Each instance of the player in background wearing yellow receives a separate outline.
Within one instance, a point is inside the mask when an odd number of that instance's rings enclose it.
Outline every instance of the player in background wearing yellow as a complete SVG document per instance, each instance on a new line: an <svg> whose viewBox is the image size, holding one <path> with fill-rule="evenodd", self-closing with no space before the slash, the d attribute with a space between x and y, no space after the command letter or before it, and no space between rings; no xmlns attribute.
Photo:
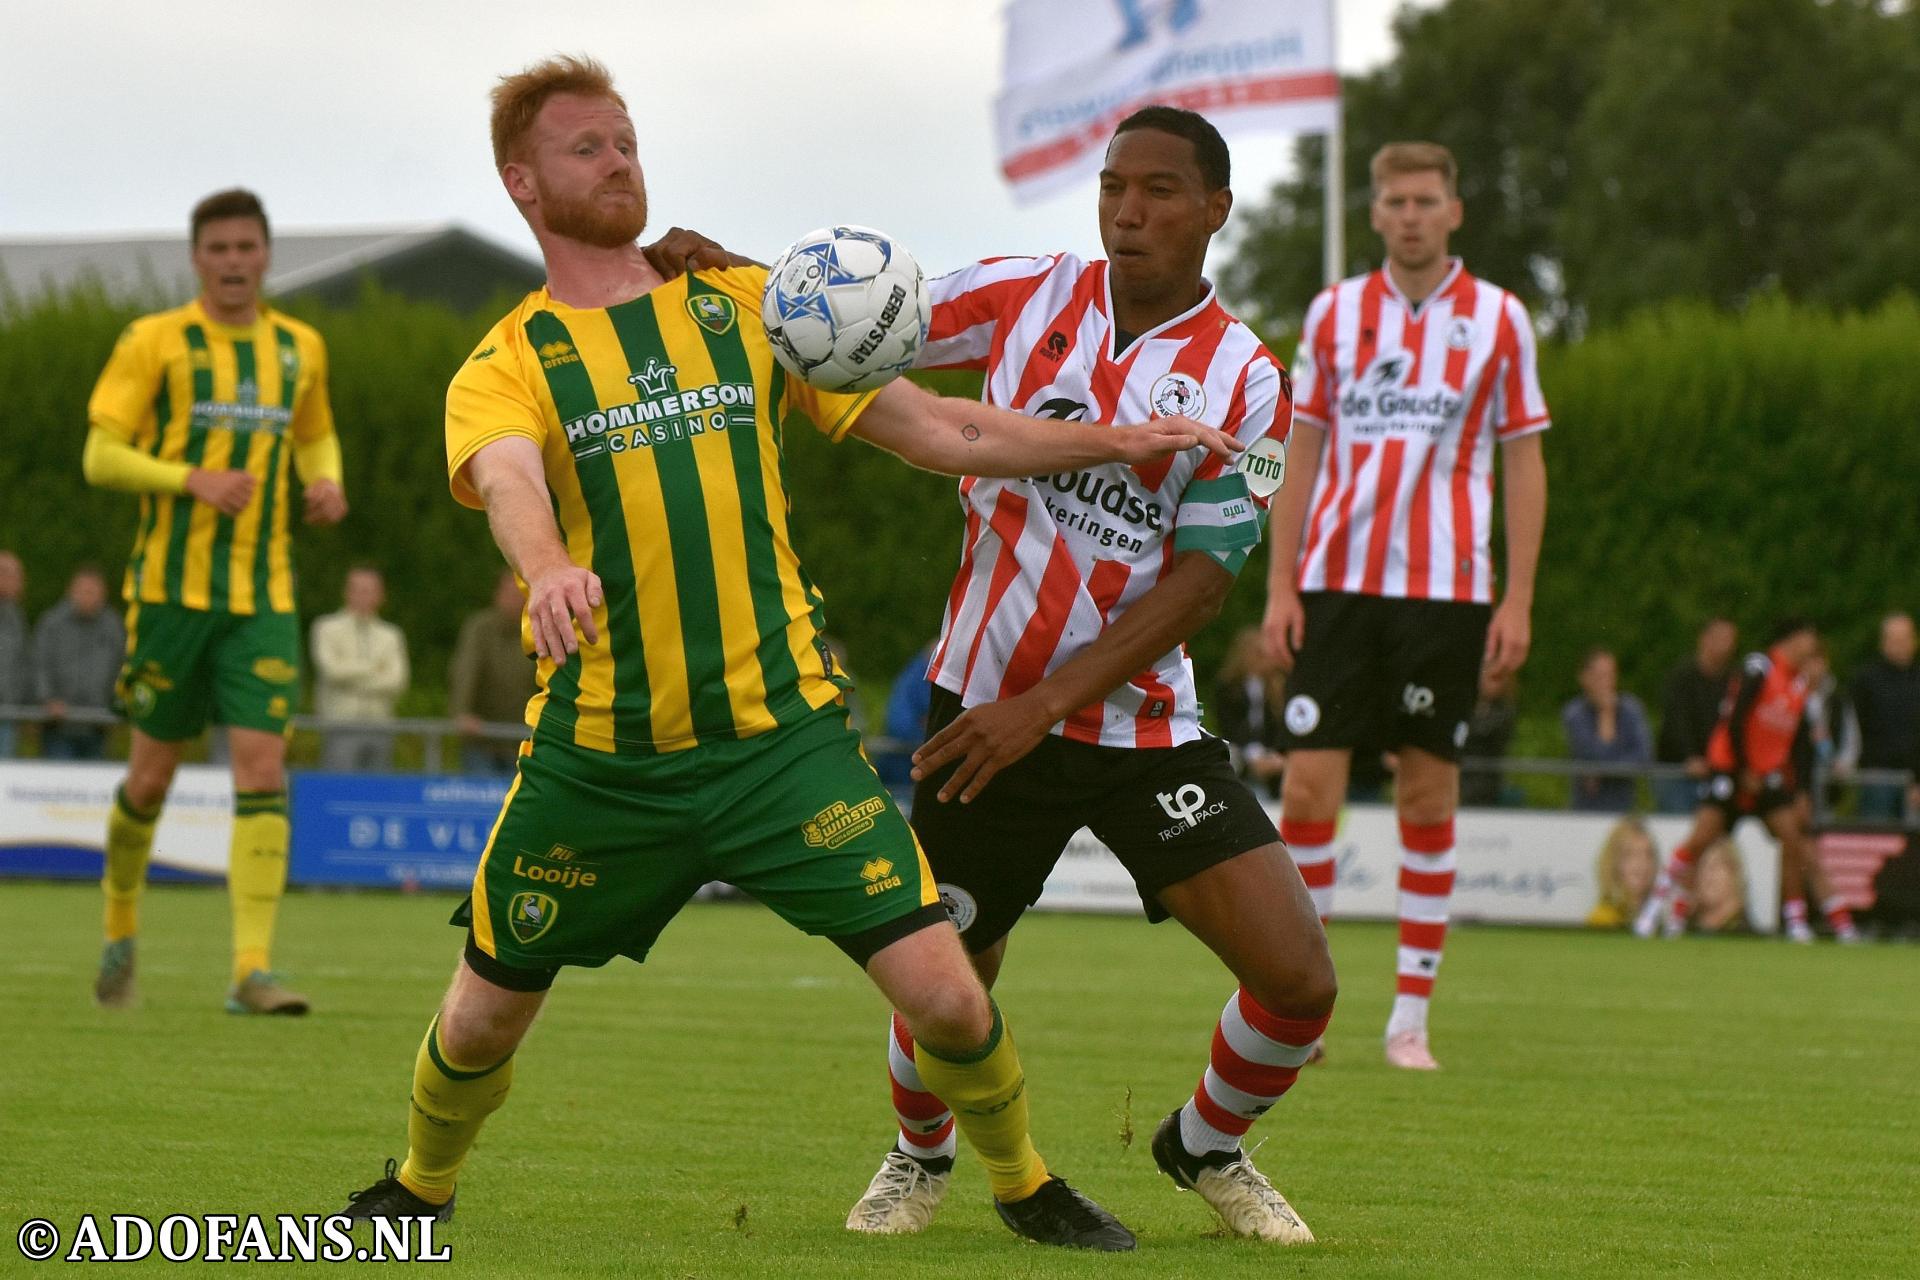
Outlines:
<svg viewBox="0 0 1920 1280"><path fill-rule="evenodd" d="M282 985L269 966L276 914L284 888L289 841L284 764L288 720L298 699L300 650L290 543L294 471L299 472L299 512L308 524L333 525L346 515L341 458L327 393L325 347L314 329L265 305L260 290L270 262L270 232L264 208L252 192L228 189L201 200L191 216L192 261L202 292L186 306L136 319L122 334L91 396L83 466L89 484L140 495L139 520L124 582L128 656L115 692L133 727L129 765L109 820L104 878L106 943L94 991L100 1005L123 1006L134 1000L138 911L155 827L184 747L212 721L227 725L235 787L235 810L228 879L233 915L233 968L227 1010L243 1014L305 1014L309 1002Z"/></svg>
<svg viewBox="0 0 1920 1280"><path fill-rule="evenodd" d="M605 68L589 60L556 57L503 80L493 92L493 152L503 184L540 243L549 279L484 337L448 390L449 475L456 499L486 510L495 539L528 591L526 639L540 661L530 740L457 922L469 929L462 962L415 1059L406 1162L349 1199L352 1217L450 1216L458 1173L485 1119L506 1099L516 1051L561 967L644 957L660 932L704 881L740 885L798 928L831 939L870 975L917 1040L926 1085L950 1105L985 1166L998 1213L1015 1233L1041 1242L1108 1250L1132 1249L1132 1233L1049 1171L1031 1144L1024 1076L1010 1036L967 960L912 835L847 725L844 676L822 641L823 606L788 537L783 421L796 408L834 441L853 434L922 467L951 474L1023 476L1110 461L1143 462L1202 446L1225 456L1237 451L1226 435L1175 416L1128 428L1038 421L895 381L877 391L832 395L789 377L775 361L758 313L767 271L752 265L663 278L636 244L648 211L631 119Z"/></svg>

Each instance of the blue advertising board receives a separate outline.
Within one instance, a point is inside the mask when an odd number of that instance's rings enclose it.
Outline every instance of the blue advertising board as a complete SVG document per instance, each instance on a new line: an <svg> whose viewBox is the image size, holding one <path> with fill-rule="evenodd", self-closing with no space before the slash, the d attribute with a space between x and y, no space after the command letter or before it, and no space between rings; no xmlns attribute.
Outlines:
<svg viewBox="0 0 1920 1280"><path fill-rule="evenodd" d="M305 885L355 885L406 889L467 887L511 783L511 778L315 773L300 772L291 778L292 838L289 882Z"/></svg>

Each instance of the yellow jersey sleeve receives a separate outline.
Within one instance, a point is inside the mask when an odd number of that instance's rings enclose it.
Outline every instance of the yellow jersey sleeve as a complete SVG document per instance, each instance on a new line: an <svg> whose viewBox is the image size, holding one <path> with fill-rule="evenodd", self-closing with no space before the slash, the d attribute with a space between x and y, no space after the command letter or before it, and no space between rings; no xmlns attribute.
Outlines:
<svg viewBox="0 0 1920 1280"><path fill-rule="evenodd" d="M878 389L846 394L823 391L790 374L784 380L785 391L782 403L774 408L782 415L797 408L831 441L838 442L846 436L861 413L878 393ZM755 326L760 324L761 304L768 274L766 267L748 266L701 274L718 287L735 297Z"/></svg>
<svg viewBox="0 0 1920 1280"><path fill-rule="evenodd" d="M159 427L154 421L154 403L166 374L160 350L162 326L137 319L122 332L93 390L88 407L89 425L131 444L144 431Z"/></svg>
<svg viewBox="0 0 1920 1280"><path fill-rule="evenodd" d="M328 387L328 361L324 343L317 333L302 326L295 334L301 359L301 375L304 385L297 388L290 432L296 444L309 443L336 434Z"/></svg>
<svg viewBox="0 0 1920 1280"><path fill-rule="evenodd" d="M507 436L522 436L544 449L548 434L547 415L522 371L516 344L509 335L511 318L490 332L453 378L448 390L445 425L450 488L457 502L479 510L485 505L465 474L468 461L487 444Z"/></svg>

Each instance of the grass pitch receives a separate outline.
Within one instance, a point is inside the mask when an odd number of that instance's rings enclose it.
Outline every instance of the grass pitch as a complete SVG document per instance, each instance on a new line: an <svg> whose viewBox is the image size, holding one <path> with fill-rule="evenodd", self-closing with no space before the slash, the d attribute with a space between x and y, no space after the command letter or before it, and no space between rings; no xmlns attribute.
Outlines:
<svg viewBox="0 0 1920 1280"><path fill-rule="evenodd" d="M1343 924L1332 931L1344 989L1322 1066L1254 1130L1259 1160L1324 1242L1293 1251L1216 1237L1205 1205L1161 1178L1146 1147L1154 1124L1192 1089L1230 980L1190 937L1133 920L1033 915L1015 935L999 996L1029 1068L1038 1143L1052 1166L1114 1210L1142 1239L1131 1257L1069 1255L1017 1242L993 1216L980 1170L965 1157L939 1221L918 1239L856 1239L840 1225L889 1142L881 1001L844 957L754 906L695 906L669 929L648 965L566 972L520 1057L512 1098L490 1122L462 1180L458 1218L438 1235L454 1252L446 1276L880 1277L1145 1276L1894 1276L1920 1271L1920 950L1907 946L1797 948L1765 941L1640 942L1621 936L1462 928L1451 938L1434 1021L1439 1076L1397 1074L1381 1064L1378 1039L1391 993L1392 928ZM296 894L284 906L278 962L316 1002L307 1020L238 1020L220 1012L227 954L225 896L205 889L154 889L144 910L140 1008L111 1014L89 1004L99 905L93 886L0 886L9 936L0 969L0 1274L52 1274L60 1263L25 1264L12 1243L25 1218L48 1217L69 1234L80 1213L333 1212L402 1151L411 1060L458 948L441 897ZM203 1268L224 1275L338 1274L338 1267L255 1263Z"/></svg>

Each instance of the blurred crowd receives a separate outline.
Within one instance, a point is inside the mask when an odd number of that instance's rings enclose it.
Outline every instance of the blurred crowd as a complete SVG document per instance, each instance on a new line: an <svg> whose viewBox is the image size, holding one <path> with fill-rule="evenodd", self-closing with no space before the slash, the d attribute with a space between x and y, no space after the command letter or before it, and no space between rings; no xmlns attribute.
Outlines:
<svg viewBox="0 0 1920 1280"><path fill-rule="evenodd" d="M128 644L124 626L102 570L86 565L72 572L62 599L30 622L23 607L27 570L15 552L0 550L0 710L0 760L26 754L36 745L39 758L64 761L102 759L107 753L118 677ZM340 608L313 620L308 637L314 715L321 719L319 765L334 771L391 769L396 739L391 725L413 688L406 636L398 625L381 616L387 598L384 574L372 565L354 565L346 575ZM464 772L511 775L519 747L517 727L535 687L534 669L520 639L523 596L512 573L502 570L490 601L464 619L449 667L446 711L460 738L460 766Z"/></svg>
<svg viewBox="0 0 1920 1280"><path fill-rule="evenodd" d="M1714 616L1701 625L1692 653L1676 659L1662 686L1655 713L1636 692L1622 688L1617 654L1601 646L1587 651L1569 682L1573 691L1560 710L1560 756L1595 767L1571 773L1566 800L1576 811L1692 813L1708 773L1707 746L1740 665L1740 634L1733 620ZM103 757L126 636L105 575L93 565L74 570L62 598L31 622L22 607L27 572L17 554L0 549L0 709L0 759L29 752L57 761ZM1854 818L1897 823L1909 812L1911 777L1920 776L1920 682L1914 619L1903 611L1882 618L1876 651L1857 662L1844 686L1836 676L1823 645L1806 672L1811 689L1794 759L1799 778L1848 786ZM395 738L389 724L413 689L406 635L383 615L387 585L378 567L356 564L346 575L340 608L314 620L309 631L313 710L321 722L320 764L335 771L391 769ZM511 572L501 572L490 600L464 619L449 667L445 711L460 739L460 767L469 773L510 774L520 746L515 733L535 681L521 638L522 593ZM1212 729L1230 744L1237 766L1255 788L1277 797L1285 770L1285 674L1253 627L1235 636L1206 701ZM1528 796L1504 768L1520 724L1516 679L1484 672L1467 730L1460 797L1467 806L1516 806ZM929 644L908 661L892 687L875 742L875 764L889 784L903 790L926 711ZM1354 798L1379 799L1396 766L1390 753L1359 753L1354 761ZM1529 743L1528 756L1550 755L1545 743Z"/></svg>

